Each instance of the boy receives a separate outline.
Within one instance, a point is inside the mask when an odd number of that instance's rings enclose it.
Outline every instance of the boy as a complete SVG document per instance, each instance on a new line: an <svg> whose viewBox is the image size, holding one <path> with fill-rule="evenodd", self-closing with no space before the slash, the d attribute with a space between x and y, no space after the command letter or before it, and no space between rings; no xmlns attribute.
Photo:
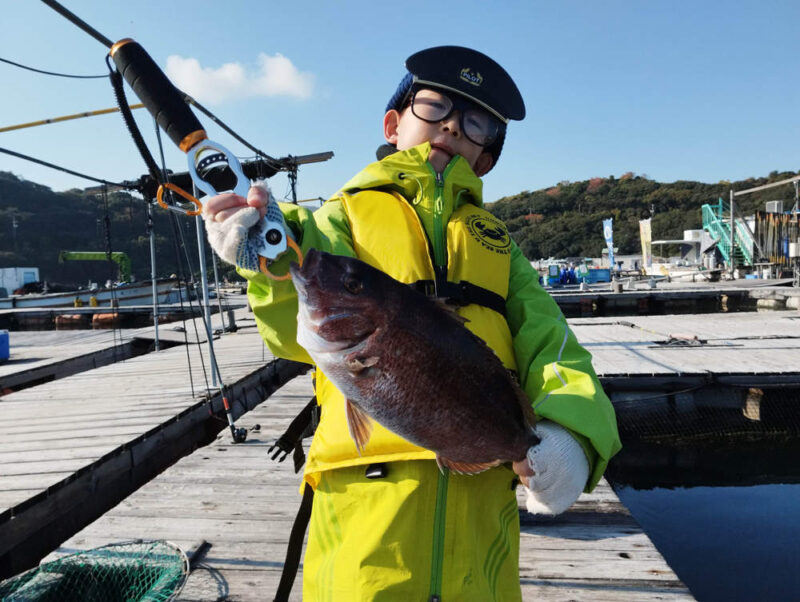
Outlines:
<svg viewBox="0 0 800 602"><path fill-rule="evenodd" d="M369 165L314 214L287 203L281 206L286 222L303 251L312 248L359 258L425 293L445 298L469 321L465 325L488 343L508 368L516 371L540 421L535 428L542 441L516 471L527 481L529 511L559 514L598 482L610 457L620 449L613 410L591 367L590 355L578 345L555 302L539 287L537 274L510 238L504 225L482 208L480 177L494 167L501 153L508 120L522 120L526 109L517 87L502 67L485 55L467 48L444 46L419 51L406 61L408 71L386 108L382 129L390 151L379 161ZM360 455L348 433L342 396L318 370L315 385L322 418L309 450L304 479L315 491L304 569L304 600L521 600L518 566L519 524L515 487L519 479L506 465L471 476L438 471L433 454L378 426ZM249 282L248 295L262 335L275 355L311 363L307 354L296 342L297 297L290 281L276 282L257 272L257 261L247 240L258 232L269 192L254 186L246 199L227 193L208 200L205 210L209 239L220 257L238 265ZM293 252L269 264L272 274L285 274Z"/></svg>

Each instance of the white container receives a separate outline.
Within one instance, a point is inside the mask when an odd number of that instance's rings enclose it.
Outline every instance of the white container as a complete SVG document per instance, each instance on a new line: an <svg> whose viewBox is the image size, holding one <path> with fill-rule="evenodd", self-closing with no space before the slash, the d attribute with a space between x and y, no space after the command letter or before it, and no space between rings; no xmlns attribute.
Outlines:
<svg viewBox="0 0 800 602"><path fill-rule="evenodd" d="M6 289L8 295L11 295L13 291L30 282L35 282L39 280L39 269L35 267L11 267L7 268L0 268L0 288Z"/></svg>

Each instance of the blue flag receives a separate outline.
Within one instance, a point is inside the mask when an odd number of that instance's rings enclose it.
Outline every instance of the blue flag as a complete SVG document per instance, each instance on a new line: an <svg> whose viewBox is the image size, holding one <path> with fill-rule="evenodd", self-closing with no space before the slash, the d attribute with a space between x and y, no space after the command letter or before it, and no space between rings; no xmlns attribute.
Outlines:
<svg viewBox="0 0 800 602"><path fill-rule="evenodd" d="M603 233L606 243L608 249L609 263L611 268L613 269L615 265L614 261L613 242L613 225L612 227L613 218L610 218L603 220Z"/></svg>

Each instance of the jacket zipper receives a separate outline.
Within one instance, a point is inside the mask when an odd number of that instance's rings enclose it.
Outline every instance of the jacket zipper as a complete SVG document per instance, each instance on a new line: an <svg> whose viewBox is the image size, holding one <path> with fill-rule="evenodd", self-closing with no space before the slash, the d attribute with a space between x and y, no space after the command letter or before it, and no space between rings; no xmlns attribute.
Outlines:
<svg viewBox="0 0 800 602"><path fill-rule="evenodd" d="M442 222L444 203L443 197L444 189L444 174L436 172L435 177L434 204L433 219L435 264L438 270L446 266L447 258L446 259L445 234Z"/></svg>
<svg viewBox="0 0 800 602"><path fill-rule="evenodd" d="M449 481L449 469L443 468L439 474L437 488L437 494L434 521L430 595L429 602L441 602L443 558L444 552L445 526L447 493Z"/></svg>
<svg viewBox="0 0 800 602"><path fill-rule="evenodd" d="M433 548L432 554L430 602L440 602L441 598L445 529L447 493L449 481L449 473L448 469L442 469L438 477L436 505L434 519ZM453 162L445 168L443 173L435 172L434 204L433 213L433 241L435 282L438 289L438 281L447 279L447 263L446 234L443 222L444 200L444 180Z"/></svg>

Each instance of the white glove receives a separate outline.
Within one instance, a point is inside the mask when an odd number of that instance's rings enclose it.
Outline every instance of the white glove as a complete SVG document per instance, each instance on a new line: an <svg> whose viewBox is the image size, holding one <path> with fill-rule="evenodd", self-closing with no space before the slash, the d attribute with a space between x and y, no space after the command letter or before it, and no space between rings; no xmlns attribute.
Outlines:
<svg viewBox="0 0 800 602"><path fill-rule="evenodd" d="M566 429L553 422L544 420L537 423L535 429L542 442L532 447L527 452L527 462L536 475L528 478L526 507L530 513L554 515L562 513L574 503L583 491L589 476L589 464L582 447Z"/></svg>
<svg viewBox="0 0 800 602"><path fill-rule="evenodd" d="M259 210L254 207L247 207L241 209L222 222L210 220L206 221L207 236L211 246L220 258L227 262L252 271L259 271L259 257L256 251L260 246L260 242L263 238L266 228L266 222L260 215Z"/></svg>

